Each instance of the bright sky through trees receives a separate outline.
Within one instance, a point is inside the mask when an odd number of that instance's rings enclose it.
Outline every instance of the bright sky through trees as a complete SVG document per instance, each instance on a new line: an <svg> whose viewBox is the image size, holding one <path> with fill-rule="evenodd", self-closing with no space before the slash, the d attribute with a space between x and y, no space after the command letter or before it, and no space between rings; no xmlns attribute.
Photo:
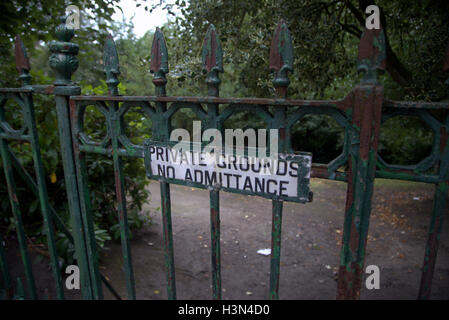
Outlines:
<svg viewBox="0 0 449 320"><path fill-rule="evenodd" d="M119 9L113 16L113 20L118 21L123 19L123 16L127 22L132 21L134 25L134 32L137 37L142 37L146 32L150 30L154 30L156 27L160 27L169 20L169 18L173 19L173 17L167 14L167 11L165 11L160 7L151 12L151 13L143 8L147 5L149 10L154 4L159 3L159 0L136 1L134 0L121 0L119 4L123 11L123 15ZM174 0L169 0L165 3L174 3ZM175 14L179 14L178 10L174 10ZM141 3L141 6L137 7L135 5Z"/></svg>

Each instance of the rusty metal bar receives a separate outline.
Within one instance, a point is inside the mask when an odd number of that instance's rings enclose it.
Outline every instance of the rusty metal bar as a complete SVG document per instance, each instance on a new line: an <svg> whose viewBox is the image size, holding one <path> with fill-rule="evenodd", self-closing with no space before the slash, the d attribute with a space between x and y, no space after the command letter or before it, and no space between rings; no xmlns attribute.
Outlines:
<svg viewBox="0 0 449 320"><path fill-rule="evenodd" d="M116 193L118 208L118 213L122 251L128 296L129 300L136 300L135 281L132 263L131 250L129 235L128 219L126 201L125 181L124 180L122 159L119 153L119 137L123 132L122 118L118 114L119 102L113 100L109 105L109 114L108 119L111 136L112 146L112 153L114 169ZM113 38L109 35L105 42L104 55L104 59L105 72L107 77L106 82L111 96L118 95L118 87L119 81L117 77L119 74L119 62L115 44Z"/></svg>
<svg viewBox="0 0 449 320"><path fill-rule="evenodd" d="M6 140L0 137L0 152L3 162L4 171L6 180L10 202L15 222L18 241L28 287L27 287L30 298L34 300L37 299L36 287L30 259L29 258L28 249L25 232L22 219L22 215L17 196L17 192L12 167L12 163L10 155L8 151L8 145Z"/></svg>
<svg viewBox="0 0 449 320"><path fill-rule="evenodd" d="M271 249L270 272L270 288L269 297L271 300L275 300L279 299L279 284L280 268L281 246L281 236L282 218L283 202L280 200L272 200L272 236Z"/></svg>
<svg viewBox="0 0 449 320"><path fill-rule="evenodd" d="M288 77L288 72L293 72L293 46L290 33L285 22L282 19L278 24L274 33L270 49L270 70L275 72L273 83L276 90L276 95L278 99L283 100L287 99L287 92L290 81ZM272 199L272 230L271 249L270 272L270 280L269 299L274 300L279 299L280 264L282 235L281 231L282 223L283 200L279 199ZM279 143L278 150L279 153L286 153L288 144L286 139L287 121L287 110L285 104L275 110L273 119L270 128L278 130Z"/></svg>
<svg viewBox="0 0 449 320"><path fill-rule="evenodd" d="M48 195L46 185L45 176L40 151L40 149L36 126L31 94L27 94L25 98L27 101L28 109L25 115L29 124L29 128L31 137L31 146L38 190L38 194L42 213L44 221L44 228L47 240L54 280L58 299L63 300L64 298L64 290L60 267L56 247L56 239L54 233L54 229L53 216L50 211Z"/></svg>
<svg viewBox="0 0 449 320"><path fill-rule="evenodd" d="M176 300L176 287L173 242L171 215L170 184L166 182L160 182L163 228L164 254L166 271L167 295L169 300ZM153 80L156 96L161 97L166 96L166 84L167 82L165 74L169 72L168 65L168 53L165 40L161 30L157 27L153 40L151 54L151 62L150 71L155 74ZM156 140L168 142L170 133L170 127L168 119L162 117L167 108L166 103L159 100L156 104L157 116L159 121L152 121L158 128L153 128Z"/></svg>
<svg viewBox="0 0 449 320"><path fill-rule="evenodd" d="M208 29L204 40L202 50L202 67L203 71L206 75L206 81L208 88L208 97L219 97L219 86L221 81L218 74L223 72L223 64L222 49L219 37L214 25L210 25ZM217 185L209 190L210 206L210 221L211 243L211 258L212 280L212 296L214 300L221 300L222 296L221 277L221 263L220 240L220 201L219 190L220 186ZM221 126L218 120L218 103L207 103L208 128L214 128L222 132Z"/></svg>
<svg viewBox="0 0 449 320"><path fill-rule="evenodd" d="M160 189L162 205L163 234L164 252L166 273L167 291L167 296L169 300L176 300L176 291L175 268L174 260L172 226L171 217L170 187L170 184L165 182L160 182Z"/></svg>
<svg viewBox="0 0 449 320"><path fill-rule="evenodd" d="M79 196L83 230L84 237L85 237L89 270L91 279L92 299L102 299L103 295L99 271L98 264L98 258L97 245L95 239L95 234L91 204L90 194L88 186L88 177L85 158L83 153L79 149L79 134L77 125L79 122L79 115L75 101L69 101L70 116L72 132L73 152L75 163L76 174Z"/></svg>
<svg viewBox="0 0 449 320"><path fill-rule="evenodd" d="M21 95L24 104L22 112L28 131L32 154L35 174L36 176L37 195L39 199L43 218L44 230L46 235L53 275L55 282L56 291L58 299L64 300L64 290L60 267L56 247L56 242L54 232L53 216L50 211L48 195L45 180L45 175L42 162L38 134L36 124L32 93L24 93ZM16 65L23 88L30 85L31 77L29 74L30 66L25 47L19 35L17 35L15 41L15 49ZM15 156L11 156L14 160L16 160ZM11 150L6 150L12 154Z"/></svg>
<svg viewBox="0 0 449 320"><path fill-rule="evenodd" d="M444 216L447 212L448 204L449 182L449 115L448 113L445 126L441 126L441 138L440 149L441 157L439 163L439 167L440 177L444 180L435 185L435 189L432 212L428 235L428 239L426 245L420 285L418 296L419 300L429 299L431 291L432 282L438 250L440 235L443 225Z"/></svg>
<svg viewBox="0 0 449 320"><path fill-rule="evenodd" d="M354 96L352 115L353 126L356 130L357 134L352 138L349 159L349 165L346 207L340 266L338 280L337 299L359 299L365 258L365 254L371 209L371 202L376 165L377 151L383 96L383 87L377 84L377 75L385 69L385 39L382 29L365 30L359 45L358 69L364 72L364 76L360 85L353 90Z"/></svg>
<svg viewBox="0 0 449 320"><path fill-rule="evenodd" d="M211 256L212 278L213 300L221 300L222 296L221 277L221 263L220 240L220 221L219 190L210 190L210 220L211 228L210 226L211 234Z"/></svg>
<svg viewBox="0 0 449 320"><path fill-rule="evenodd" d="M72 84L71 76L78 67L78 62L76 56L78 53L78 46L70 41L74 35L74 30L69 28L65 24L65 19L61 17L61 23L57 28L58 32L56 33L58 41L51 41L49 44L51 54L49 60L50 67L54 70L56 77L53 91L55 98L62 161L64 170L64 176L67 193L69 208L74 232L75 248L78 265L80 269L80 275L82 295L84 299L92 299L98 296L93 290L89 260L92 258L88 252L87 247L92 245L92 242L87 242L85 231L85 223L81 210L81 198L77 178L77 167L75 163L73 137L71 133L71 125L69 107L69 95L80 95L80 88Z"/></svg>
<svg viewBox="0 0 449 320"><path fill-rule="evenodd" d="M449 181L439 183L435 187L435 192L434 196L431 220L429 228L428 237L425 248L425 253L418 297L419 300L426 300L430 297L432 281L435 267L440 236L443 224L444 216L447 211L447 207L449 187Z"/></svg>

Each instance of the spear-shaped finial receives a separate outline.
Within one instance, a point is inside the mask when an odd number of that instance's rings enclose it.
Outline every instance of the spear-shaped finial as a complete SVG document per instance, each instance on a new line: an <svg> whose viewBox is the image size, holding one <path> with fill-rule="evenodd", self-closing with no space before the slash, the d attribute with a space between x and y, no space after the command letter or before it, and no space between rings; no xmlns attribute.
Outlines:
<svg viewBox="0 0 449 320"><path fill-rule="evenodd" d="M282 19L278 24L272 39L270 50L270 71L275 72L275 77L272 84L275 86L278 97L285 98L287 94L287 88L290 83L288 76L288 72L293 72L293 46L290 33L286 23Z"/></svg>
<svg viewBox="0 0 449 320"><path fill-rule="evenodd" d="M50 67L54 70L56 78L55 85L70 85L72 82L71 77L78 67L78 60L76 56L78 54L79 48L77 44L70 42L74 35L74 29L67 26L66 23L67 17L64 16L60 18L61 24L56 29L56 34L58 41L52 41L49 43L49 47L51 54L49 61Z"/></svg>
<svg viewBox="0 0 449 320"><path fill-rule="evenodd" d="M362 81L363 84L376 84L378 79L378 75L384 72L386 68L386 41L382 26L378 29L365 29L360 41L358 51L357 70L365 73Z"/></svg>
<svg viewBox="0 0 449 320"><path fill-rule="evenodd" d="M18 71L19 75L19 79L21 80L22 86L30 85L31 76L30 76L29 72L31 68L30 67L29 60L28 58L26 49L20 36L16 34L15 41L15 53L16 67Z"/></svg>
<svg viewBox="0 0 449 320"><path fill-rule="evenodd" d="M208 29L205 37L203 42L202 53L202 69L203 73L207 74L206 81L208 88L208 95L213 96L219 96L219 85L221 81L219 78L219 72L223 73L223 56L222 49L219 37L213 24L211 24Z"/></svg>
<svg viewBox="0 0 449 320"><path fill-rule="evenodd" d="M120 81L117 78L120 73L118 56L115 43L111 35L109 34L105 42L104 49L104 55L103 59L104 63L104 71L106 74L106 84L108 85L109 95L113 96L118 94L118 90L117 88Z"/></svg>
<svg viewBox="0 0 449 320"><path fill-rule="evenodd" d="M153 82L156 87L156 95L161 96L166 96L165 86L167 82L165 75L169 72L168 61L168 52L165 39L162 32L159 28L156 28L152 44L151 55L150 72L155 74Z"/></svg>

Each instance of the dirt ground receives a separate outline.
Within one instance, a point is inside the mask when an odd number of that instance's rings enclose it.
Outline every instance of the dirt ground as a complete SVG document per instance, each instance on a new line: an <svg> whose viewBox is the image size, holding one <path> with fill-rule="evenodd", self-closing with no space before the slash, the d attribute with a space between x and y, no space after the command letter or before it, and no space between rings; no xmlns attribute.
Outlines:
<svg viewBox="0 0 449 320"><path fill-rule="evenodd" d="M425 244L432 205L433 186L415 183L380 180L376 181L366 260L366 265L377 265L380 269L380 290L362 290L361 299L416 299L418 291ZM345 183L313 179L311 189L314 193L314 202L306 204L285 203L283 212L280 299L335 299L336 289L336 277L343 226L346 187ZM220 196L221 212L222 283L223 299L268 299L270 258L257 253L259 249L270 248L271 226L271 202L260 197L244 196L222 192ZM178 299L211 299L210 236L209 197L207 191L172 185L171 192L177 291ZM144 209L150 212L153 223L137 232L131 243L137 295L138 299L166 299L159 184L153 181L149 187L151 194L150 205ZM431 299L449 299L449 221L443 227L432 291ZM121 296L126 297L126 289L119 241L110 241L101 257L101 271L111 282ZM40 296L54 297L51 276L47 260L33 264ZM10 266L18 266L12 270L14 278L21 273L17 247L10 243L7 249ZM76 299L80 297L79 292L67 291L67 298ZM105 298L112 299L112 295L104 288ZM36 255L32 252L32 260Z"/></svg>

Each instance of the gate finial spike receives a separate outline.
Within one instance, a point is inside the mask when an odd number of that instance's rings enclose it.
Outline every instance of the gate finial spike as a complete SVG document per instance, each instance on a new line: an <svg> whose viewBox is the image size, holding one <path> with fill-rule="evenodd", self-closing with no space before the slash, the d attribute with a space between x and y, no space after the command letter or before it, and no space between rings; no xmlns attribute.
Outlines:
<svg viewBox="0 0 449 320"><path fill-rule="evenodd" d="M221 44L219 37L213 24L211 24L208 29L205 37L203 42L202 51L202 69L203 73L207 74L206 81L208 85L209 90L208 94L211 96L218 96L219 86L221 81L219 78L219 72L223 73L223 56Z"/></svg>
<svg viewBox="0 0 449 320"><path fill-rule="evenodd" d="M169 72L168 61L168 52L165 39L163 34L160 28L156 28L154 35L152 44L151 55L150 72L155 74L153 81L156 87L157 95L165 95L165 86L167 82L165 74Z"/></svg>
<svg viewBox="0 0 449 320"><path fill-rule="evenodd" d="M68 85L72 84L71 77L78 67L78 60L76 56L78 54L79 48L77 44L70 42L74 35L74 29L68 27L66 24L67 16L60 17L61 23L56 29L56 34L58 41L52 40L49 44L51 55L49 59L49 65L54 70L56 78L54 85Z"/></svg>
<svg viewBox="0 0 449 320"><path fill-rule="evenodd" d="M27 52L22 40L21 39L20 35L16 35L15 40L15 53L16 67L19 73L19 79L21 80L22 86L25 86L30 84L31 76L29 75L30 67L29 60L27 54Z"/></svg>
<svg viewBox="0 0 449 320"><path fill-rule="evenodd" d="M377 83L378 74L380 74L384 72L386 68L386 41L382 26L378 29L365 29L360 40L358 51L357 70L365 73L361 83L372 84Z"/></svg>
<svg viewBox="0 0 449 320"><path fill-rule="evenodd" d="M288 76L288 72L293 72L293 63L294 59L293 54L293 46L289 30L285 21L281 20L278 24L272 39L270 50L269 66L271 71L276 73L273 83L276 89L278 96L284 98L286 98L287 88L290 83Z"/></svg>
<svg viewBox="0 0 449 320"><path fill-rule="evenodd" d="M106 83L108 86L110 96L118 95L118 85L120 82L117 77L120 73L119 66L119 61L115 43L112 36L109 34L105 42L104 49L104 54L103 58L104 64L104 71L106 74Z"/></svg>

